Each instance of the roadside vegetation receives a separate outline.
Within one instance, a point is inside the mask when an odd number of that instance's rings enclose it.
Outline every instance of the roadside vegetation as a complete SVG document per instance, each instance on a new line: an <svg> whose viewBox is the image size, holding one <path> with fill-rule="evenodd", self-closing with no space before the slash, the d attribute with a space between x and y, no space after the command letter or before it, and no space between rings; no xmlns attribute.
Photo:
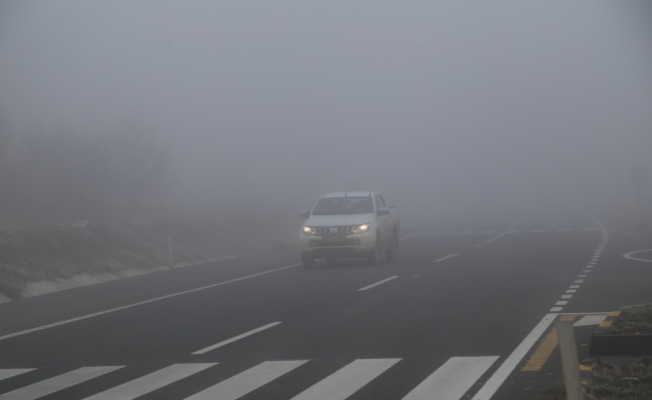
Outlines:
<svg viewBox="0 0 652 400"><path fill-rule="evenodd" d="M292 245L293 219L281 211L257 210L243 206L238 209L217 205L201 210L187 210L168 197L176 182L175 163L163 138L135 121L127 121L104 133L61 131L35 131L16 133L0 115L0 294L11 299L23 298L25 286L33 282L56 282L84 274L128 276L128 271L145 272L169 266L168 237L172 241L173 263L178 266L226 257L255 253L264 249L281 249Z"/></svg>
<svg viewBox="0 0 652 400"><path fill-rule="evenodd" d="M66 222L80 220L105 221L124 215L139 215L148 208L159 204L169 193L175 182L174 163L164 139L136 122L126 122L107 132L31 131L15 133L4 119L0 119L0 225L40 224L46 221Z"/></svg>
<svg viewBox="0 0 652 400"><path fill-rule="evenodd" d="M281 224L259 218L256 233L242 228L254 225L253 216L242 216L218 219L208 218L159 218L119 224L93 223L82 222L70 225L50 224L37 227L5 229L0 230L0 293L11 299L22 299L25 286L31 282L49 281L54 282L84 274L107 274L120 275L131 270L150 271L169 267L168 248L168 238L171 239L174 266L180 266L228 257L241 256L262 251L284 250L293 245L290 233L284 236Z"/></svg>
<svg viewBox="0 0 652 400"><path fill-rule="evenodd" d="M616 366L607 364L599 365L591 374L586 389L586 399L591 400L647 400L652 399L652 360L649 358L643 358L641 362L629 365Z"/></svg>
<svg viewBox="0 0 652 400"><path fill-rule="evenodd" d="M646 304L644 305L625 307L619 316L614 321L609 330L609 333L618 334L652 334L652 304Z"/></svg>

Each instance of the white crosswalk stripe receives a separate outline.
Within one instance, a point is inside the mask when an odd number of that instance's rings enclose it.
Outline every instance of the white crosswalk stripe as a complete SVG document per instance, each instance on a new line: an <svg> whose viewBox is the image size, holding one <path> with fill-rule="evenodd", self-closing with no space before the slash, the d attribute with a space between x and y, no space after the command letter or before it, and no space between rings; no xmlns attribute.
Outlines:
<svg viewBox="0 0 652 400"><path fill-rule="evenodd" d="M382 373L402 359L357 359L293 398L292 400L321 400L325 399L334 400L344 400L360 389Z"/></svg>
<svg viewBox="0 0 652 400"><path fill-rule="evenodd" d="M116 370L123 366L112 366L110 367L85 367L48 379L39 382L4 394L0 396L0 400L29 400L36 399L78 384Z"/></svg>
<svg viewBox="0 0 652 400"><path fill-rule="evenodd" d="M431 399L435 393L438 400L459 400L496 361L499 356L483 356L481 357L452 357L406 395L402 400L422 400ZM401 358L389 359L357 359L321 380L294 397L290 400L345 400L370 383L401 360ZM266 361L189 396L184 400L237 400L264 386L310 361L308 360L286 360L284 361ZM131 400L150 393L216 365L218 363L189 363L187 364L174 364L137 378L86 398L85 400ZM19 389L0 395L0 400L28 400L37 399L84 382L124 367L125 366L104 366L102 367L85 367L29 385ZM28 372L35 369L0 369L0 380Z"/></svg>
<svg viewBox="0 0 652 400"><path fill-rule="evenodd" d="M215 365L217 363L195 363L193 364L175 364L108 390L86 398L86 400L131 400L165 386Z"/></svg>
<svg viewBox="0 0 652 400"><path fill-rule="evenodd" d="M24 373L29 372L35 370L32 368L30 369L0 369L0 380L2 380L10 378Z"/></svg>
<svg viewBox="0 0 652 400"><path fill-rule="evenodd" d="M297 360L293 361L267 361L224 381L217 384L187 398L186 400L211 400L215 399L226 400L235 400L304 364L309 360Z"/></svg>
<svg viewBox="0 0 652 400"><path fill-rule="evenodd" d="M454 357L450 359L403 398L403 400L422 400L433 399L433 395L436 393L436 400L459 400L470 388L491 366L499 357L497 356L487 356L485 357Z"/></svg>

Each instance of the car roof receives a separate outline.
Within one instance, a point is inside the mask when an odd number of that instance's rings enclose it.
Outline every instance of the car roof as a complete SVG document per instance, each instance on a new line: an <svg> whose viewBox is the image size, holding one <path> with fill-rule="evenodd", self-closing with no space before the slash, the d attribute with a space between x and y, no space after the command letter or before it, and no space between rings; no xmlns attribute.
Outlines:
<svg viewBox="0 0 652 400"><path fill-rule="evenodd" d="M366 197L370 196L373 192L367 191L349 191L345 192L338 192L326 194L322 197L324 198L328 198L347 197Z"/></svg>

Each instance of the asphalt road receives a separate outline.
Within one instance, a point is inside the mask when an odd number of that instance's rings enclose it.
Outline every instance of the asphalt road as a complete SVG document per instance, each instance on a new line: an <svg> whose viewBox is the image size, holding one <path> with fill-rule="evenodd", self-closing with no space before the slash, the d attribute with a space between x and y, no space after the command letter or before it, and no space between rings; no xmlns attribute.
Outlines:
<svg viewBox="0 0 652 400"><path fill-rule="evenodd" d="M649 236L608 235L596 221L588 220L569 224L556 224L528 221L472 226L433 227L425 232L408 232L402 237L398 260L371 267L362 260L341 260L332 268L318 261L316 270L304 270L295 251L260 255L151 274L0 304L0 399L284 399L469 399L510 398L516 386L509 378L557 313L607 311L624 303L640 301L649 291L649 281L640 283L625 295L609 284L620 277L614 267L622 264L622 252L649 248ZM571 296L562 299L572 285L580 285ZM632 266L649 279L648 269Z"/></svg>

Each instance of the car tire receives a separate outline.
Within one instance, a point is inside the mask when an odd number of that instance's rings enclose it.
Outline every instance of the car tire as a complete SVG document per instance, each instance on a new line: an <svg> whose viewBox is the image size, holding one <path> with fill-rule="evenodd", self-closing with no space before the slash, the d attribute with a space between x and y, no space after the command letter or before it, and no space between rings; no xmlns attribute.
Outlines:
<svg viewBox="0 0 652 400"><path fill-rule="evenodd" d="M302 255L302 264L304 269L310 269L314 268L314 261L316 261L312 258L305 256Z"/></svg>
<svg viewBox="0 0 652 400"><path fill-rule="evenodd" d="M396 256L396 252L398 248L398 239L396 233L397 232L393 232L392 237L390 244L390 248L387 249L385 253L388 261L394 261Z"/></svg>
<svg viewBox="0 0 652 400"><path fill-rule="evenodd" d="M374 249L370 255L368 257L368 264L374 266L380 264L381 253L380 242L380 238L377 234Z"/></svg>

